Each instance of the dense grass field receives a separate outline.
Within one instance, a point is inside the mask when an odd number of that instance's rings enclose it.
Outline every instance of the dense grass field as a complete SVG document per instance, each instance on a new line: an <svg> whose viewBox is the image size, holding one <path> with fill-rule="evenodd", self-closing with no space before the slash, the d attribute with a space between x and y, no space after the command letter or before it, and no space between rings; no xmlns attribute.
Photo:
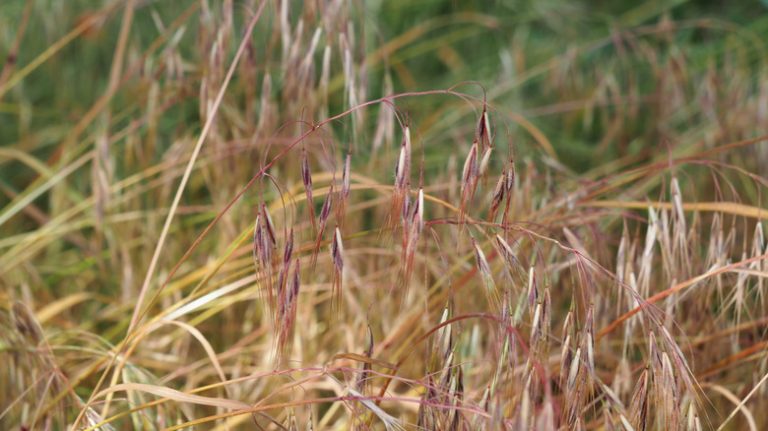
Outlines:
<svg viewBox="0 0 768 431"><path fill-rule="evenodd" d="M768 3L761 1L423 0L0 0L0 430L768 430L768 236Z"/></svg>

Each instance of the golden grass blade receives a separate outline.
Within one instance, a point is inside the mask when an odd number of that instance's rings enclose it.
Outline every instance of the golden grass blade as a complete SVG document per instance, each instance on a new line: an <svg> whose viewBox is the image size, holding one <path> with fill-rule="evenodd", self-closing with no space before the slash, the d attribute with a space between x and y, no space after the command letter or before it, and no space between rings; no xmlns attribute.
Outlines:
<svg viewBox="0 0 768 431"><path fill-rule="evenodd" d="M94 396L94 399L99 399L109 394L117 392L137 391L147 393L174 401L222 408L232 410L240 410L249 408L251 406L240 401L223 398L208 397L186 393L162 386L137 383L124 383L115 385L101 391Z"/></svg>
<svg viewBox="0 0 768 431"><path fill-rule="evenodd" d="M768 219L768 209L732 202L699 202L697 203L682 203L683 210L689 212L717 212L762 220ZM645 210L649 208L670 210L673 209L673 204L669 202L651 202L629 201L617 201L606 200L602 201L589 201L578 204L583 207L621 209L630 209Z"/></svg>
<svg viewBox="0 0 768 431"><path fill-rule="evenodd" d="M86 292L78 292L59 299L46 305L35 313L40 324L43 324L61 312L70 308L75 305L90 300L95 296L90 293Z"/></svg>

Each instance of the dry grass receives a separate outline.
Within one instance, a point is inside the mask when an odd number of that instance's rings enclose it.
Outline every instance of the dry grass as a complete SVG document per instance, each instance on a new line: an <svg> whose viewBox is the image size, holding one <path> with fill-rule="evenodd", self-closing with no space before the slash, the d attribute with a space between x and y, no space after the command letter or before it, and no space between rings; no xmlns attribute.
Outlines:
<svg viewBox="0 0 768 431"><path fill-rule="evenodd" d="M571 46L544 62L519 46L526 35L515 32L495 80L420 89L409 61L433 55L466 79L474 77L450 38L429 35L445 25L476 31L502 31L504 26L494 16L462 12L433 20L385 41L370 36L361 4L338 1L304 1L182 2L157 8L147 1L110 2L72 17L63 5L61 20L76 23L16 67L16 53L24 50L34 20L47 21L38 1L28 1L3 48L11 56L0 73L1 130L0 186L0 423L3 429L217 429L643 430L766 429L768 386L766 282L768 251L764 229L768 158L768 90L762 43L722 22L703 19L673 20L667 12L624 23L605 38ZM72 46L108 50L109 68L93 98L45 108L35 105L37 75L55 77L57 60ZM688 31L735 33L719 50L701 52L680 41ZM580 139L591 142L587 172L574 172ZM542 105L520 104L523 87L539 91Z"/></svg>

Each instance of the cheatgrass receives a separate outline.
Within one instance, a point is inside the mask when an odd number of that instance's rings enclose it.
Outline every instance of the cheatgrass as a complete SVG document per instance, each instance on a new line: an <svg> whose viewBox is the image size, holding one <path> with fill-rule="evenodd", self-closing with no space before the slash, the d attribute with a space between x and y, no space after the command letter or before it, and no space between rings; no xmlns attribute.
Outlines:
<svg viewBox="0 0 768 431"><path fill-rule="evenodd" d="M768 25L761 2L714 7L705 2L640 2L630 5L553 1L463 2L231 1L83 1L19 0L0 3L0 293L0 428L12 430L352 429L359 430L760 430L768 428L768 307L768 246L763 225L768 216Z"/></svg>

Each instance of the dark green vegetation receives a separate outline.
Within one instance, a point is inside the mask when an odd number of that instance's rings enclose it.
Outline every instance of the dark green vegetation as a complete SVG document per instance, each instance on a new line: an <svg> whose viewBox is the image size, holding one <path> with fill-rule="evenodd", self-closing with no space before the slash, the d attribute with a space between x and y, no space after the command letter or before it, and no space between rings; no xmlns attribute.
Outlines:
<svg viewBox="0 0 768 431"><path fill-rule="evenodd" d="M768 428L767 249L764 228L768 180L768 7L760 1L391 1L9 0L0 2L0 202L0 429L397 429L759 430Z"/></svg>

